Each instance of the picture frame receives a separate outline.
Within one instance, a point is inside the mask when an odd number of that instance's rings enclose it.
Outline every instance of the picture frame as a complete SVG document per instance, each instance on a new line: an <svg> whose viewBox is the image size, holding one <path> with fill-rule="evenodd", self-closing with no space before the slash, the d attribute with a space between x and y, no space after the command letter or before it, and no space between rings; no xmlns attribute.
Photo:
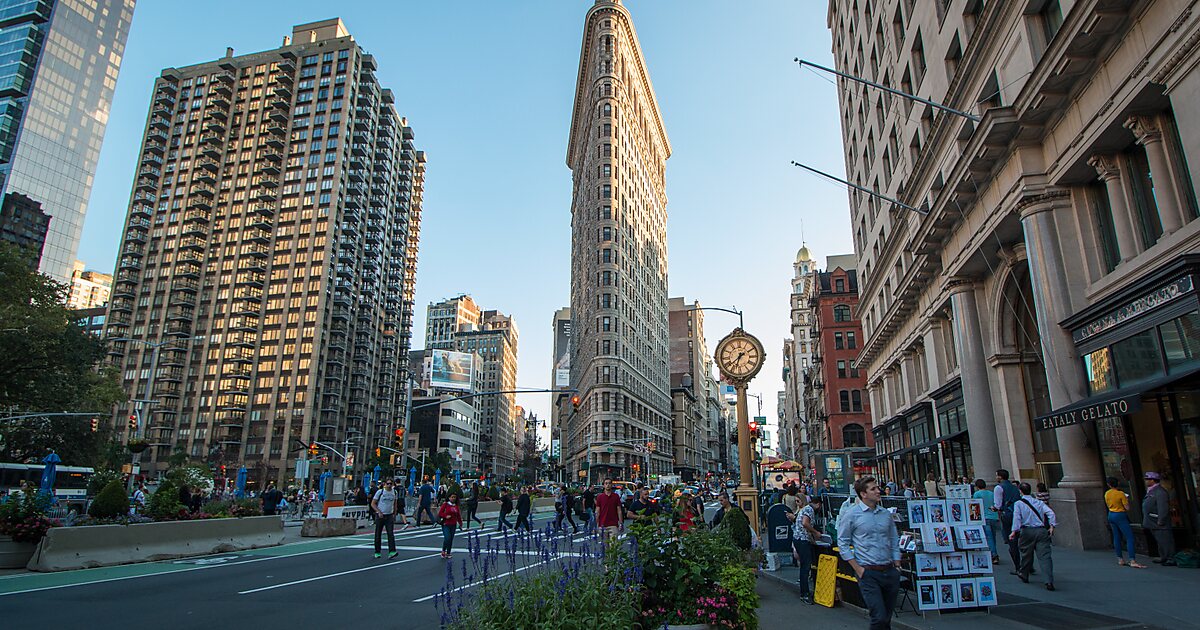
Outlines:
<svg viewBox="0 0 1200 630"><path fill-rule="evenodd" d="M940 554L926 553L917 553L915 556L915 573L918 578L937 577L942 576L942 560Z"/></svg>
<svg viewBox="0 0 1200 630"><path fill-rule="evenodd" d="M964 576L970 574L970 569L968 563L967 552L955 551L941 554L942 568L942 576Z"/></svg>
<svg viewBox="0 0 1200 630"><path fill-rule="evenodd" d="M902 551L912 553L917 552L921 547L921 536L919 531L910 533L910 538L907 545L901 547Z"/></svg>
<svg viewBox="0 0 1200 630"><path fill-rule="evenodd" d="M969 499L974 488L968 484L954 484L946 486L945 495L947 499Z"/></svg>
<svg viewBox="0 0 1200 630"><path fill-rule="evenodd" d="M979 606L977 594L977 582L974 578L958 579L959 608L975 607Z"/></svg>
<svg viewBox="0 0 1200 630"><path fill-rule="evenodd" d="M925 501L927 513L928 523L947 523L946 505L946 501L941 499L931 499Z"/></svg>
<svg viewBox="0 0 1200 630"><path fill-rule="evenodd" d="M965 501L961 500L948 500L946 511L946 522L951 525L967 525L967 506Z"/></svg>
<svg viewBox="0 0 1200 630"><path fill-rule="evenodd" d="M971 574L991 574L993 570L992 556L990 550L974 550L967 552L968 556L968 568Z"/></svg>
<svg viewBox="0 0 1200 630"><path fill-rule="evenodd" d="M983 549L988 547L986 536L982 525L963 525L954 527L955 540L959 549L969 550L974 549Z"/></svg>
<svg viewBox="0 0 1200 630"><path fill-rule="evenodd" d="M899 535L899 548L903 551L911 542L913 534L906 532Z"/></svg>
<svg viewBox="0 0 1200 630"><path fill-rule="evenodd" d="M938 588L936 580L917 580L918 609L922 611L931 610L937 610L939 607Z"/></svg>
<svg viewBox="0 0 1200 630"><path fill-rule="evenodd" d="M928 523L922 526L922 542L923 550L927 553L937 553L954 551L954 543L950 525L933 523Z"/></svg>
<svg viewBox="0 0 1200 630"><path fill-rule="evenodd" d="M959 607L959 597L958 580L954 579L936 580L936 592L938 607L940 609L954 609Z"/></svg>
<svg viewBox="0 0 1200 630"><path fill-rule="evenodd" d="M977 606L996 606L998 603L998 596L994 577L981 577L976 579Z"/></svg>
<svg viewBox="0 0 1200 630"><path fill-rule="evenodd" d="M907 504L908 516L910 527L914 529L927 522L928 522L926 500L909 500Z"/></svg>
<svg viewBox="0 0 1200 630"><path fill-rule="evenodd" d="M967 502L967 524L974 524L985 525L986 511L987 506L984 506L982 499L969 499Z"/></svg>

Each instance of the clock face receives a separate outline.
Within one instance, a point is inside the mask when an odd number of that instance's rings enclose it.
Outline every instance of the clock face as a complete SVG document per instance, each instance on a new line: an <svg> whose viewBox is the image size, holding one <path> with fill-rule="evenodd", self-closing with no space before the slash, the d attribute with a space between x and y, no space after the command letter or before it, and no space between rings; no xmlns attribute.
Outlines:
<svg viewBox="0 0 1200 630"><path fill-rule="evenodd" d="M763 353L758 344L748 337L733 337L724 340L718 348L717 360L722 371L733 377L740 378L746 378L754 375L761 367L763 359Z"/></svg>

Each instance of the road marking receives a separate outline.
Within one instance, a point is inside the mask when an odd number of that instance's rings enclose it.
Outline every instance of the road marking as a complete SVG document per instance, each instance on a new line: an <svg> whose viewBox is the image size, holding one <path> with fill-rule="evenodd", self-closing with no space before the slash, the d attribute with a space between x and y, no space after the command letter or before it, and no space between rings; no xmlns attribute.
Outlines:
<svg viewBox="0 0 1200 630"><path fill-rule="evenodd" d="M442 548L438 547L399 546L398 546L397 545L396 551L416 551L441 552ZM513 555L534 556L539 556L543 554L539 551L512 551ZM584 554L571 552L558 553L556 557L580 557ZM344 548L348 549L362 549L366 550L374 548L373 544L366 544L364 545L357 545ZM502 556L508 554L503 549L498 552Z"/></svg>
<svg viewBox="0 0 1200 630"><path fill-rule="evenodd" d="M489 580L494 580L513 575L522 571L529 569L554 561L557 557L548 561L543 561L528 565L509 572L503 573L489 578ZM482 580L473 583L461 586L451 590L451 593L455 592L483 584ZM442 594L440 592L425 597L413 600L413 603L421 603L432 599Z"/></svg>
<svg viewBox="0 0 1200 630"><path fill-rule="evenodd" d="M432 558L441 554L428 554L430 555L416 557L398 561L394 561L383 564L376 565L310 578L285 583L266 587L238 592L239 595L249 594L286 587L309 582L337 577L350 574L397 565L420 560Z"/></svg>

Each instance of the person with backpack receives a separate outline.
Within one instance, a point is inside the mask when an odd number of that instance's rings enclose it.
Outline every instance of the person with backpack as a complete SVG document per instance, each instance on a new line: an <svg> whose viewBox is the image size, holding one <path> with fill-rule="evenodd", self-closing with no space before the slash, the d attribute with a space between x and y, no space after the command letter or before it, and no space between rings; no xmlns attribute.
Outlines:
<svg viewBox="0 0 1200 630"><path fill-rule="evenodd" d="M497 532L505 531L507 529L513 529L513 525L507 521L507 516L513 511L513 502L511 497L511 493L506 488L501 491L500 503L501 501Z"/></svg>
<svg viewBox="0 0 1200 630"><path fill-rule="evenodd" d="M560 497L556 505L557 512L555 526L555 530L564 530L563 523L564 519L571 524L574 533L578 533L579 529L573 518L572 513L574 505L574 500L568 487L564 485L562 488Z"/></svg>
<svg viewBox="0 0 1200 630"><path fill-rule="evenodd" d="M1020 498L1019 490L1009 479L1011 474L1005 469L997 469L996 474L997 484L993 491L993 510L998 513L1001 523L1001 531L1005 532L1009 554L1015 570L1020 566L1021 557L1017 540L1007 534L1012 532L1014 507Z"/></svg>
<svg viewBox="0 0 1200 630"><path fill-rule="evenodd" d="M388 537L389 559L397 557L394 528L395 518L399 503L399 498L393 487L393 481L389 479L385 481L383 488L376 491L370 503L371 511L376 515L374 535L374 557L377 559L381 557L381 539L382 531L386 529Z"/></svg>
<svg viewBox="0 0 1200 630"><path fill-rule="evenodd" d="M1038 562L1045 574L1045 588L1049 591L1055 591L1051 550L1051 538L1057 524L1055 512L1047 505L1033 495L1033 488L1027 483L1022 483L1019 488L1022 495L1014 506L1009 539L1018 541L1020 552L1020 564L1016 573L1019 579L1027 583L1032 572L1034 555L1036 553Z"/></svg>

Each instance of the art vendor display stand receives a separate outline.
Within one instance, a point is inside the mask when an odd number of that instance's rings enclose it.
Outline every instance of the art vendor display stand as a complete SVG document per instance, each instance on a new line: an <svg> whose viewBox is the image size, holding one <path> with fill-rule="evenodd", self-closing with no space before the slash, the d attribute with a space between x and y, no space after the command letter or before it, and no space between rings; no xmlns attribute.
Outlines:
<svg viewBox="0 0 1200 630"><path fill-rule="evenodd" d="M971 486L947 486L947 498L913 499L907 501L907 528L901 536L901 546L911 567L911 579L919 613L936 612L987 611L998 602L990 548L986 539L984 507L982 500L970 498Z"/></svg>

